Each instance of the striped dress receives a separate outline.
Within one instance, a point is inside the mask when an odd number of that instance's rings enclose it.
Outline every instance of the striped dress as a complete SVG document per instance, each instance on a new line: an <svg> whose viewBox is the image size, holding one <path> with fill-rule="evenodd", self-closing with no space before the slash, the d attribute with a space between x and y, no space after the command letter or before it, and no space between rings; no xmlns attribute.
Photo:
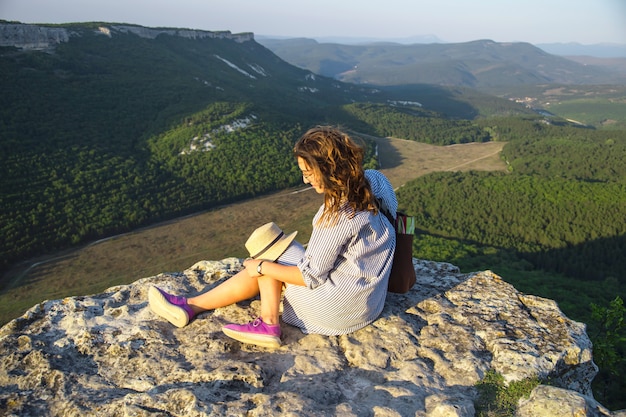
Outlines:
<svg viewBox="0 0 626 417"><path fill-rule="evenodd" d="M287 285L284 293L282 321L298 327L305 333L332 335L351 333L373 322L380 314L384 306L395 245L395 230L383 214L374 215L366 210L352 214L347 206L339 213L339 222L330 226L318 226L317 221L323 213L323 205L313 219L313 230L306 250L297 265L303 275L306 286ZM386 178L377 171L369 170L365 173L375 195L380 198L394 216L397 208L397 202L393 189ZM288 249L278 261L282 263L292 263L285 258L293 256L294 252Z"/></svg>

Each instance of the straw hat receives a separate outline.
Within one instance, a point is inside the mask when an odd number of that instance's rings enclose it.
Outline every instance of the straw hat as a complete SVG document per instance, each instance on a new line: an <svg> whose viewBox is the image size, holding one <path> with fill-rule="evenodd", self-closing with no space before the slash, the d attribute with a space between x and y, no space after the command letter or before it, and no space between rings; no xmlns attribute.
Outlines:
<svg viewBox="0 0 626 417"><path fill-rule="evenodd" d="M246 248L249 252L251 258L256 259L261 259L271 261L276 261L280 256L289 246L294 239L298 232L296 231L287 236L275 223L271 222L256 229L249 237L245 244Z"/></svg>

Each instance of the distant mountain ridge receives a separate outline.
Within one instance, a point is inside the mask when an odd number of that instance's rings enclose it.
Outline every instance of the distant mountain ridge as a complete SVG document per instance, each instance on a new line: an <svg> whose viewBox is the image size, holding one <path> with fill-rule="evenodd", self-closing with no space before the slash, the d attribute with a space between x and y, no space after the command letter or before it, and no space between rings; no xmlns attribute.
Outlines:
<svg viewBox="0 0 626 417"><path fill-rule="evenodd" d="M427 35L419 35L406 37L392 38L363 37L343 36L334 36L314 37L315 40L321 43L330 43L349 44L353 45L378 43L381 44L388 43L409 44L413 44L417 43L421 44L436 43L445 43L445 42L432 33ZM294 37L284 36L285 37L278 36L257 35L257 39L289 39Z"/></svg>
<svg viewBox="0 0 626 417"><path fill-rule="evenodd" d="M626 58L626 43L606 43L584 44L576 42L556 43L533 43L533 45L551 54L562 56L589 56L599 58ZM319 43L332 43L348 45L383 44L388 43L394 43L406 45L415 44L449 44L457 42L449 42L440 38L435 34L425 34L412 36L393 38L369 37L339 36L316 36L312 38ZM257 34L256 39L261 42L266 39L274 40L279 39L285 40L295 38L292 36L283 36L261 35Z"/></svg>
<svg viewBox="0 0 626 417"><path fill-rule="evenodd" d="M528 43L500 43L489 40L480 40L463 43L439 44L415 44L407 45L388 43L383 44L349 45L320 43L312 39L299 38L282 40L263 39L259 41L283 59L295 65L338 80L359 84L388 85L428 84L469 87L478 89L491 87L548 84L600 84L623 83L626 79L626 74L605 67L584 65L562 57L550 54L539 48Z"/></svg>
<svg viewBox="0 0 626 417"><path fill-rule="evenodd" d="M578 43L572 42L570 43L554 43L536 44L536 46L551 54L566 56L588 56L600 58L626 58L626 44L608 43L585 45Z"/></svg>

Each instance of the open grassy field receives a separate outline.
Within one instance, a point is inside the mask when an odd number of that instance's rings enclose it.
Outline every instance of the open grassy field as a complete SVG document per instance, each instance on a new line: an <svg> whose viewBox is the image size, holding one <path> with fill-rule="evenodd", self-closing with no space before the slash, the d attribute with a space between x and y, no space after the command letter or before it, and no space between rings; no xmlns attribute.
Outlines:
<svg viewBox="0 0 626 417"><path fill-rule="evenodd" d="M44 300L99 293L114 285L125 284L164 272L181 271L201 260L219 260L233 256L242 258L247 256L244 244L248 236L256 227L273 220L287 232L299 230L298 241L307 242L311 232L311 220L323 199L308 186L289 190L163 223L147 228L92 243L82 248L29 261L17 267L5 278L11 282L0 295L0 325L20 315L27 309ZM378 144L382 170L396 189L410 180L434 171L505 170L505 165L498 157L504 142L475 143L442 147L399 139L374 138Z"/></svg>
<svg viewBox="0 0 626 417"><path fill-rule="evenodd" d="M549 111L562 117L599 128L614 129L624 129L626 126L626 98L618 99L593 98L589 99L579 99L560 102L546 106Z"/></svg>
<svg viewBox="0 0 626 417"><path fill-rule="evenodd" d="M626 128L626 85L534 85L536 86L497 87L484 90L487 92L502 97L519 99L523 98L526 103L537 109L544 109L560 117L599 129L616 130Z"/></svg>

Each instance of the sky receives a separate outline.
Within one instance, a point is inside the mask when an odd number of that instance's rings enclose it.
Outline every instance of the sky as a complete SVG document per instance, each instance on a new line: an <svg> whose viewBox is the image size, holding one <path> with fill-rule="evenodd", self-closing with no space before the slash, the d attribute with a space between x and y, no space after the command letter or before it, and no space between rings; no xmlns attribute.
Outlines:
<svg viewBox="0 0 626 417"><path fill-rule="evenodd" d="M0 0L0 19L25 23L63 23L97 21L136 24L151 27L173 27L214 31L227 30L233 33L252 32L257 36L322 38L343 37L394 40L414 37L433 36L440 42L464 42L481 39L489 39L499 42L562 43L576 42L582 44L613 43L626 44L626 0L388 0L380 1L358 0L188 0Z"/></svg>

